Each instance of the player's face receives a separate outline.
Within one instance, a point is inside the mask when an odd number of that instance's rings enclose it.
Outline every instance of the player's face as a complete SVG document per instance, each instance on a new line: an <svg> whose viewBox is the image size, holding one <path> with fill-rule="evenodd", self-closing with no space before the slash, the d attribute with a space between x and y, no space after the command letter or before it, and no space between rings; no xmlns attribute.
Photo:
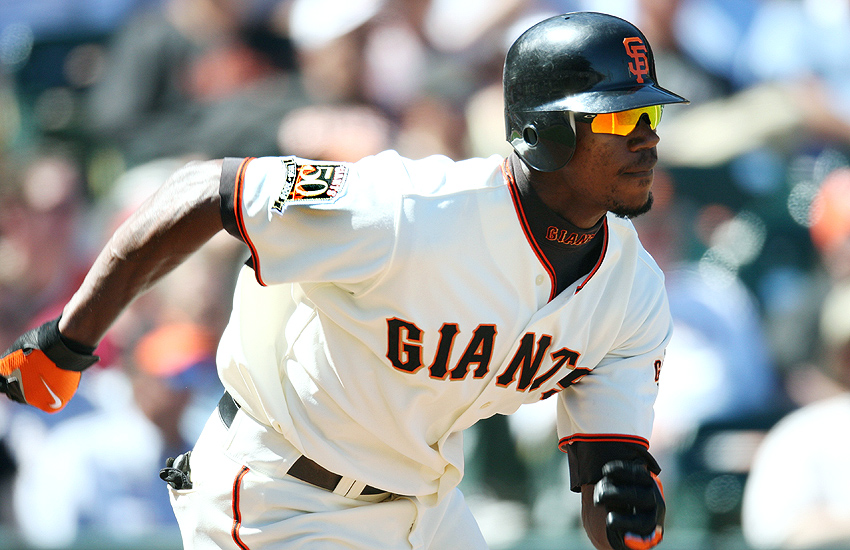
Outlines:
<svg viewBox="0 0 850 550"><path fill-rule="evenodd" d="M559 203L560 213L581 227L589 227L608 211L623 217L634 217L649 210L652 203L651 189L657 156L656 148L659 138L644 117L629 134L624 136L593 133L589 123L576 122L577 147L571 161L560 171L556 185L561 186Z"/></svg>

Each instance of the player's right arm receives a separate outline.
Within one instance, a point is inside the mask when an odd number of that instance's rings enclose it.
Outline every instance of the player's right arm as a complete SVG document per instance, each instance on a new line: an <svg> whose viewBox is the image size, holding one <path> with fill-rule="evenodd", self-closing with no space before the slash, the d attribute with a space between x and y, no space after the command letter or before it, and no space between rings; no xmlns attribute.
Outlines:
<svg viewBox="0 0 850 550"><path fill-rule="evenodd" d="M220 210L219 185L222 161L193 162L180 169L116 230L91 267L81 286L63 310L61 317L23 335L0 357L0 390L16 400L31 404L48 412L60 410L75 393L81 371L95 362L94 350L108 329L128 305L199 248L223 228Z"/></svg>

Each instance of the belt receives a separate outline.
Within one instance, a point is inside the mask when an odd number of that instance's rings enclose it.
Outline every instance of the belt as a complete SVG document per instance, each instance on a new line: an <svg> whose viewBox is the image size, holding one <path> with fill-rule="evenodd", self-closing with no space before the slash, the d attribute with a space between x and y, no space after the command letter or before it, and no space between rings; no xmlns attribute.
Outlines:
<svg viewBox="0 0 850 550"><path fill-rule="evenodd" d="M288 475L315 486L347 497L354 498L361 495L374 495L388 493L386 491L367 485L350 478L331 472L302 454L287 471ZM230 427L240 406L229 393L225 392L218 404L218 411L221 419L226 427Z"/></svg>

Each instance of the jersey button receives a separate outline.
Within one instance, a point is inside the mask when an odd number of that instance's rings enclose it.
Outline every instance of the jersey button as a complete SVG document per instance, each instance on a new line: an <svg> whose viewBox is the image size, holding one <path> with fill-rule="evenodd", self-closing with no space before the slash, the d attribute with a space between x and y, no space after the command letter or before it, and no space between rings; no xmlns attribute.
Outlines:
<svg viewBox="0 0 850 550"><path fill-rule="evenodd" d="M535 280L536 284L539 286L543 284L545 280L545 277L542 275L538 275Z"/></svg>

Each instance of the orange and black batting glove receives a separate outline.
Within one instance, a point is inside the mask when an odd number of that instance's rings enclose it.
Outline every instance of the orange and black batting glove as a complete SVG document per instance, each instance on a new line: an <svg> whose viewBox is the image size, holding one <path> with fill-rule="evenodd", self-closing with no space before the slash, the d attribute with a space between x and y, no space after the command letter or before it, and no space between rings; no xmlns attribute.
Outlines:
<svg viewBox="0 0 850 550"><path fill-rule="evenodd" d="M55 413L65 407L77 390L82 372L100 359L93 354L94 348L63 338L58 329L59 317L27 332L17 339L0 359L0 393L4 393L12 400L34 406L49 413Z"/></svg>
<svg viewBox="0 0 850 550"><path fill-rule="evenodd" d="M648 470L642 461L610 461L602 467L603 478L594 486L594 503L602 506L607 510L606 523L606 532L609 543L616 550L648 550L659 544L662 540L666 510L662 486L656 475Z"/></svg>

